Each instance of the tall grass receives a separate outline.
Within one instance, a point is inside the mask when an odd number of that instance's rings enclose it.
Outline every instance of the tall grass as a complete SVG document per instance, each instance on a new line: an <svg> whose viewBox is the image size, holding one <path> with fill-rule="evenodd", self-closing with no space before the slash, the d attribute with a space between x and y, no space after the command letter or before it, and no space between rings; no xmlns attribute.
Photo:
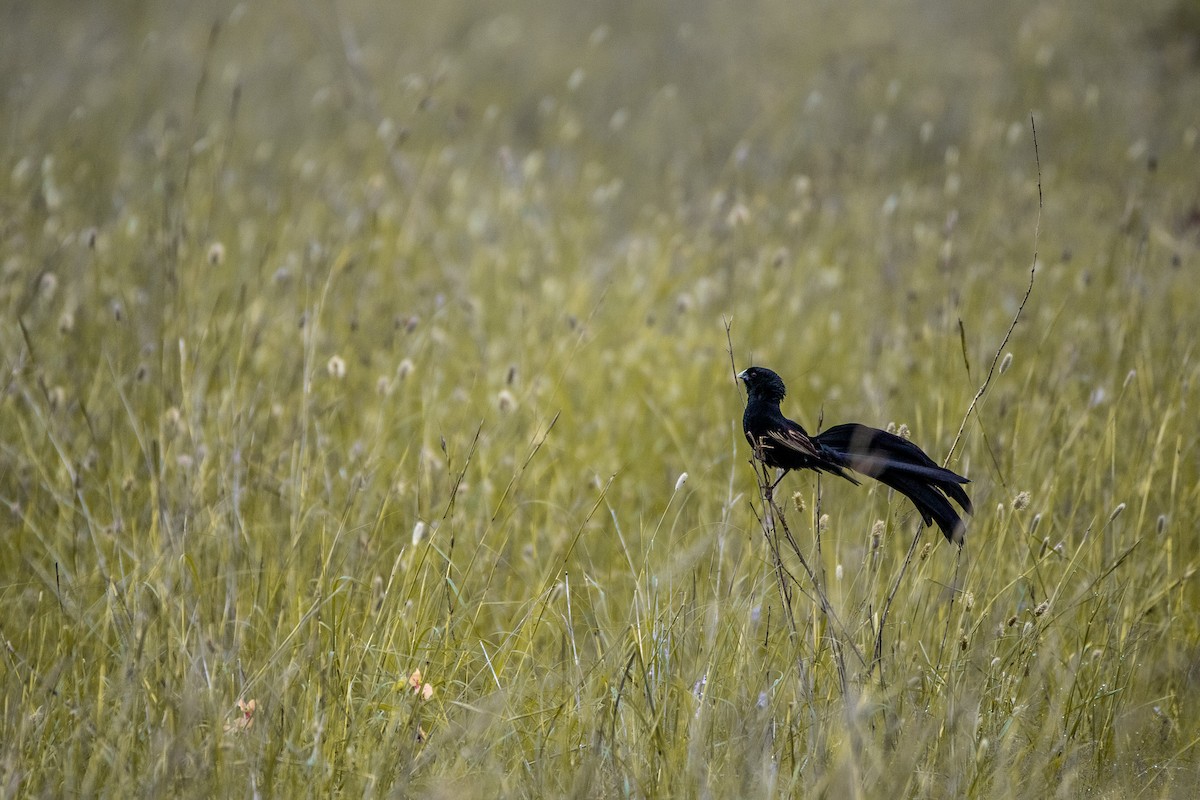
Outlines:
<svg viewBox="0 0 1200 800"><path fill-rule="evenodd" d="M1137 21L1118 3L939 12L905 1L868 12L761 0L746 8L668 4L567 10L517 0L493 8L467 4L36 5L3 11L0 336L0 533L0 784L6 796L636 796L1189 797L1198 785L1197 454L1190 402L1195 394L1197 77L1181 11L1155 7ZM903 425L939 461L967 422L952 459L978 507L960 554L884 488L790 474L767 504L741 431L730 357L779 370L791 389L784 410L814 428L844 421ZM1036 116L1044 209L1028 118ZM1033 290L1004 346L1034 267Z"/></svg>

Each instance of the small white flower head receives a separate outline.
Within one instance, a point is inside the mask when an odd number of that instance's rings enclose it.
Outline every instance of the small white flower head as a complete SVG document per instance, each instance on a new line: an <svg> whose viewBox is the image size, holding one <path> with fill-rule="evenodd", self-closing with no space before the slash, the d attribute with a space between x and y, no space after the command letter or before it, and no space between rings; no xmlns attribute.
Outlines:
<svg viewBox="0 0 1200 800"><path fill-rule="evenodd" d="M339 380L344 378L346 374L346 362L339 356L333 355L327 363L327 371L330 376Z"/></svg>
<svg viewBox="0 0 1200 800"><path fill-rule="evenodd" d="M677 493L686 483L688 479L688 473L685 471L679 475L675 484L674 491Z"/></svg>
<svg viewBox="0 0 1200 800"><path fill-rule="evenodd" d="M898 429L897 434L899 437L908 440L911 438L911 434L909 428L906 424L901 424Z"/></svg>
<svg viewBox="0 0 1200 800"><path fill-rule="evenodd" d="M844 570L843 565L839 563L835 568L835 580L839 582L843 580L844 576Z"/></svg>
<svg viewBox="0 0 1200 800"><path fill-rule="evenodd" d="M413 546L420 544L427 536L428 532L428 524L423 520L418 520L413 527L411 539Z"/></svg>
<svg viewBox="0 0 1200 800"><path fill-rule="evenodd" d="M741 203L736 203L727 214L726 223L731 228L743 226L750 221L750 212L747 206Z"/></svg>
<svg viewBox="0 0 1200 800"><path fill-rule="evenodd" d="M223 243L218 241L210 244L207 253L207 260L210 266L218 266L224 263L226 256L226 251Z"/></svg>
<svg viewBox="0 0 1200 800"><path fill-rule="evenodd" d="M1013 510L1019 511L1028 507L1031 499L1031 494L1027 491L1020 491L1013 499L1011 503Z"/></svg>
<svg viewBox="0 0 1200 800"><path fill-rule="evenodd" d="M59 283L57 275L52 272L44 272L40 277L38 283L38 292L42 300L49 301L53 299L57 292Z"/></svg>
<svg viewBox="0 0 1200 800"><path fill-rule="evenodd" d="M1050 600L1045 600L1036 607L1034 611L1035 616L1039 617L1045 614L1048 610L1050 606Z"/></svg>
<svg viewBox="0 0 1200 800"><path fill-rule="evenodd" d="M405 358L400 363L397 369L397 377L403 381L411 374L414 368L414 365L411 359Z"/></svg>
<svg viewBox="0 0 1200 800"><path fill-rule="evenodd" d="M178 436L183 430L183 424L181 412L177 407L172 406L163 413L162 423L163 435L167 440L171 440Z"/></svg>
<svg viewBox="0 0 1200 800"><path fill-rule="evenodd" d="M511 392L507 389L502 389L497 396L497 407L501 413L509 413L516 410L518 406L517 400Z"/></svg>
<svg viewBox="0 0 1200 800"><path fill-rule="evenodd" d="M50 409L54 412L66 406L66 390L61 386L55 386L47 392Z"/></svg>
<svg viewBox="0 0 1200 800"><path fill-rule="evenodd" d="M967 611L971 611L974 607L975 599L973 592L968 591L964 593L963 598L964 606Z"/></svg>
<svg viewBox="0 0 1200 800"><path fill-rule="evenodd" d="M1122 502L1115 507L1109 517L1108 522L1110 523L1116 519L1126 508L1126 504Z"/></svg>

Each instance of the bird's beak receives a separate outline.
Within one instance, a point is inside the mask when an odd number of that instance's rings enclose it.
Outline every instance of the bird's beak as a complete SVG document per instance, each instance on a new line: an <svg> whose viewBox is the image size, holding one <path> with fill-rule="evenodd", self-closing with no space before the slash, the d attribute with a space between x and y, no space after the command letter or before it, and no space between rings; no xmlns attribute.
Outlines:
<svg viewBox="0 0 1200 800"><path fill-rule="evenodd" d="M742 372L738 373L737 378L742 381L745 382L747 378L747 370L743 370Z"/></svg>

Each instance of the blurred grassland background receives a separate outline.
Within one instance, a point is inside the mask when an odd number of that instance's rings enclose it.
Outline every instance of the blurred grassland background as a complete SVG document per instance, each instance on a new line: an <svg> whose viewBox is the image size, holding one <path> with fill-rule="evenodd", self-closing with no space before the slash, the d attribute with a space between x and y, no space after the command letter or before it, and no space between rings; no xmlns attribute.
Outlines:
<svg viewBox="0 0 1200 800"><path fill-rule="evenodd" d="M114 2L5 3L0 12L0 610L0 791L5 796L629 796L1194 797L1200 782L1200 623L1197 582L1200 470L1195 418L1200 253L1200 7L1193 1L1036 3L832 2ZM789 475L789 522L818 577L793 584L790 632L740 423L742 397L733 380L723 320L729 319L736 365L768 364L790 384L784 411L805 423L905 424L936 460L944 458L995 355L1011 354L968 420L949 465L971 477L976 510L962 556L928 530L907 573L899 569L920 520L884 488ZM880 663L869 667L882 606L896 585ZM998 350L1028 285L1037 250L1035 286L1006 347ZM1036 117L1042 210L1030 115Z"/></svg>

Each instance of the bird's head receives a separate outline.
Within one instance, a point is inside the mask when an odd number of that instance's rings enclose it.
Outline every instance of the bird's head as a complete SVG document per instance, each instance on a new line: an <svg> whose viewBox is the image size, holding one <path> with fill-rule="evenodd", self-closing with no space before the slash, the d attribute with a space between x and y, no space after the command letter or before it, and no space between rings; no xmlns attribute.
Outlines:
<svg viewBox="0 0 1200 800"><path fill-rule="evenodd" d="M751 366L741 372L737 377L744 382L749 398L778 403L783 399L786 393L786 388L781 378L773 371L765 367Z"/></svg>

